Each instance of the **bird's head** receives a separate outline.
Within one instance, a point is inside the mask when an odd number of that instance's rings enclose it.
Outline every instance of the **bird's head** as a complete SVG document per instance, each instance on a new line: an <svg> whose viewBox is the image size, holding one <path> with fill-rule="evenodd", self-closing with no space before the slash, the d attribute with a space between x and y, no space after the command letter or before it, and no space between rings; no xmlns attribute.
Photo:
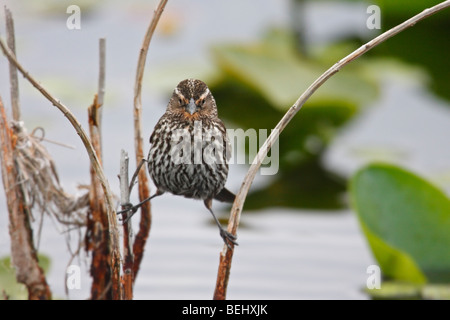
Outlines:
<svg viewBox="0 0 450 320"><path fill-rule="evenodd" d="M167 110L173 113L180 114L187 119L192 120L197 120L204 116L217 116L217 109L215 101L208 87L203 81L195 79L187 79L180 82L174 90L168 106Z"/></svg>

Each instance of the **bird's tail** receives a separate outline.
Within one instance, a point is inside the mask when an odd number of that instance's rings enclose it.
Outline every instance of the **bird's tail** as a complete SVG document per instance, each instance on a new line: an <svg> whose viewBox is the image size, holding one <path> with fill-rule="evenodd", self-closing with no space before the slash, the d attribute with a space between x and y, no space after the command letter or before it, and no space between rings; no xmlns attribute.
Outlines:
<svg viewBox="0 0 450 320"><path fill-rule="evenodd" d="M230 202L230 203L234 202L236 196L232 192L225 188L224 188L213 198L222 202Z"/></svg>

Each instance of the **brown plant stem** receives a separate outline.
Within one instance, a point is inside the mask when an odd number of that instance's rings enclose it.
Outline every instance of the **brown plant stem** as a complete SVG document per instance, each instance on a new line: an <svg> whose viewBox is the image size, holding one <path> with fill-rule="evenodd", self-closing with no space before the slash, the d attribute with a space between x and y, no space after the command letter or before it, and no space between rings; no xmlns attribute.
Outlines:
<svg viewBox="0 0 450 320"><path fill-rule="evenodd" d="M127 221L127 217L128 213L124 213L123 220L126 221L123 225L123 255L124 259L123 264L123 273L122 277L123 293L123 300L131 300L133 297L133 293L134 273L133 275L134 257L132 247L132 242L131 238L132 232L130 221ZM123 210L127 209L130 201L130 193L128 172L129 164L129 158L127 153L123 150L121 151L120 166L120 173L119 177L120 181L120 202Z"/></svg>
<svg viewBox="0 0 450 320"><path fill-rule="evenodd" d="M404 22L378 36L365 44L335 64L325 72L315 81L306 90L286 113L269 136L258 152L247 173L231 209L228 227L228 232L235 234L240 221L240 217L246 197L250 187L263 160L273 144L290 121L317 89L331 77L345 66L362 55L381 43L387 40L406 29L413 26L418 22L450 6L450 0L449 0L425 10ZM234 250L234 246L230 249L225 245L220 254L220 259L216 284L214 295L214 299L222 300L226 298L226 294Z"/></svg>
<svg viewBox="0 0 450 320"><path fill-rule="evenodd" d="M89 194L90 211L88 217L88 229L87 236L88 250L92 250L92 257L90 273L92 277L91 292L91 299L95 300L104 299L112 299L114 295L113 292L114 288L111 284L112 278L110 262L109 229L108 218L106 210L105 199L103 190L97 178L94 169L90 167L91 182ZM99 127L97 125L98 116L97 112L100 107L98 103L96 94L93 104L88 109L88 117L90 138L98 159L100 162L102 158L101 149L101 135Z"/></svg>
<svg viewBox="0 0 450 320"><path fill-rule="evenodd" d="M12 117L14 121L21 121L21 116L19 100L19 92L18 79L17 68L11 63L9 63L9 67L11 99L12 113ZM7 43L9 48L15 55L16 53L15 46L15 42L14 23L11 12L5 5L6 30L7 32Z"/></svg>
<svg viewBox="0 0 450 320"><path fill-rule="evenodd" d="M107 224L110 231L109 235L110 239L109 243L111 255L110 256L111 260L109 264L112 268L113 280L116 279L119 281L120 275L120 255L117 224L114 203L112 199L112 193L94 148L84 129L76 118L68 108L52 95L33 78L21 65L17 60L14 54L7 47L2 39L0 39L0 48L8 59L10 63L14 64L24 77L46 98L56 107L62 112L72 125L82 141L89 157L91 165L100 184L104 193L107 216Z"/></svg>
<svg viewBox="0 0 450 320"><path fill-rule="evenodd" d="M36 250L33 243L33 236L29 218L30 218L30 210L18 179L18 173L16 169L14 158L14 144L15 138L12 130L9 126L2 100L0 99L0 133L1 155L1 164L2 178L6 196L9 215L9 230L11 241L11 255L17 281L24 284L27 288L28 292L28 296L30 300L43 300L51 299L51 293L43 271L38 264L38 259Z"/></svg>
<svg viewBox="0 0 450 320"><path fill-rule="evenodd" d="M120 270L115 269L111 263L113 260L111 254L110 235L112 230L110 230L104 192L91 164L90 172L91 176L91 186L89 195L91 211L89 217L87 234L91 236L89 240L92 252L91 273L93 279L91 289L91 299L111 299L120 300L122 297L122 289L120 275ZM88 109L88 118L90 138L94 149L101 165L102 157L102 138L101 131L102 111L105 89L105 80L106 40L103 38L99 40L99 74L98 91L94 98L94 102Z"/></svg>
<svg viewBox="0 0 450 320"><path fill-rule="evenodd" d="M157 25L168 0L161 0L158 5L155 11L152 19L147 29L140 51L137 67L134 90L134 110L133 108L134 122L135 149L136 161L138 167L144 157L142 131L142 102L141 98L142 82L146 58L150 43ZM139 226L139 230L137 234L133 245L134 261L133 274L135 278L139 270L139 267L142 260L145 245L148 238L151 226L151 215L150 202L147 202L141 206L141 218ZM139 201L143 201L150 196L149 181L145 170L139 170L138 177Z"/></svg>
<svg viewBox="0 0 450 320"><path fill-rule="evenodd" d="M99 38L99 75L98 80L97 101L98 107L96 111L96 126L99 132L102 132L102 116L103 108L101 108L104 103L105 90L106 68L106 38ZM100 141L99 151L102 155L102 141Z"/></svg>
<svg viewBox="0 0 450 320"><path fill-rule="evenodd" d="M51 292L48 285L43 271L38 264L38 258L33 239L33 232L30 221L31 213L31 209L26 198L23 184L19 182L22 177L19 173L18 165L15 159L15 152L16 144L18 139L13 130L9 125L3 103L0 96L0 131L1 157L1 164L2 178L6 196L9 215L9 230L11 241L11 255L17 281L24 284L27 288L28 292L28 298L31 300L46 300L51 299ZM19 87L18 84L17 69L14 64L9 63L10 86L13 121L20 121ZM14 23L12 15L9 9L5 5L5 10L6 26L8 47L15 55L15 42Z"/></svg>
<svg viewBox="0 0 450 320"><path fill-rule="evenodd" d="M76 118L68 108L52 95L33 78L21 65L17 60L15 56L6 46L3 40L0 38L0 48L10 62L14 64L23 76L48 100L57 108L58 108L69 121L79 136L87 152L92 165L106 195L106 201L108 208L108 214L111 218L110 223L116 226L116 218L113 219L113 213L115 217L114 203L112 199L112 194L110 190L109 184L104 174L91 142L82 126Z"/></svg>

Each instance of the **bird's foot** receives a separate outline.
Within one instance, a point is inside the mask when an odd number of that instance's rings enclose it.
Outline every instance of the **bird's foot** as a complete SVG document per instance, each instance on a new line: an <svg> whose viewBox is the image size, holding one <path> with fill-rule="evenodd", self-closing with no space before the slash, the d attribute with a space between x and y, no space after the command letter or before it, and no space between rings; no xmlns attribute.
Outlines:
<svg viewBox="0 0 450 320"><path fill-rule="evenodd" d="M220 235L222 238L224 242L230 250L232 249L231 244L236 245L238 245L237 241L236 243L237 236L236 236L231 233L227 231L222 228L220 228Z"/></svg>
<svg viewBox="0 0 450 320"><path fill-rule="evenodd" d="M143 204L149 201L155 197L162 195L164 193L157 190L157 192L152 196L145 199L139 203L133 206L131 203L127 203L122 205L124 209L120 211L117 212L117 215L121 214L122 215L127 214L125 213L131 212L131 214L124 216L122 216L122 218L121 222L124 224L128 222L129 220L137 211Z"/></svg>
<svg viewBox="0 0 450 320"><path fill-rule="evenodd" d="M142 204L139 204L134 206L130 203L127 203L122 205L123 210L117 212L116 214L118 215L122 215L121 219L120 220L122 223L123 224L127 223L131 218L137 211Z"/></svg>

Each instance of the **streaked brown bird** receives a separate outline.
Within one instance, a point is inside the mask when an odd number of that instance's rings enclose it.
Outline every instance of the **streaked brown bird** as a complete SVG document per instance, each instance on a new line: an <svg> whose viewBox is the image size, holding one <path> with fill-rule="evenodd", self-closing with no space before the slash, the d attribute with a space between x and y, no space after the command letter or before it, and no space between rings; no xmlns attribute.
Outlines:
<svg viewBox="0 0 450 320"><path fill-rule="evenodd" d="M224 124L218 117L216 102L209 89L203 81L195 79L187 79L180 82L174 90L165 113L158 121L150 138L150 149L147 160L149 173L157 189L154 195L135 206L129 209L134 213L141 204L155 197L167 192L189 198L203 200L206 207L212 215L219 228L221 236L228 247L232 244L237 245L236 237L223 228L212 210L212 203L213 199L225 202L233 202L235 198L234 194L224 187L228 176L228 163L231 153L231 147Z"/></svg>

